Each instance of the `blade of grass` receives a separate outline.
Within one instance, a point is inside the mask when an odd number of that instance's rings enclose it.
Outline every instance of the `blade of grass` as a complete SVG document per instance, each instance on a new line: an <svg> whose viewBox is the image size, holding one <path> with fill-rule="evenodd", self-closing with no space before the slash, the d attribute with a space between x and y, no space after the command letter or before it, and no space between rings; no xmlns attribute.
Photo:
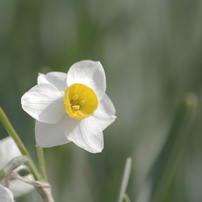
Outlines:
<svg viewBox="0 0 202 202"><path fill-rule="evenodd" d="M128 198L125 193L126 193L126 189L128 184L129 179L131 170L132 160L131 158L127 158L124 171L123 177L121 185L120 193L119 195L118 202L122 202L125 197L126 197L127 202L128 201L130 200L127 200Z"/></svg>
<svg viewBox="0 0 202 202"><path fill-rule="evenodd" d="M167 191L167 189L178 166L185 150L189 139L190 131L195 115L197 104L197 99L196 95L192 93L188 93L185 98L178 111L173 124L170 131L166 142L159 155L154 163L149 176L149 180L151 183L151 197L150 201L157 202L161 202Z"/></svg>
<svg viewBox="0 0 202 202"><path fill-rule="evenodd" d="M164 145L159 153L143 183L140 186L137 192L136 201L141 202L160 202L164 201L166 193L168 193L168 188L172 180L176 170L183 156L183 154L186 150L186 146L189 140L190 135L190 131L192 127L194 118L195 118L195 114L197 106L197 99L196 95L192 93L188 93L179 107L177 111L173 120L173 123L171 127Z"/></svg>

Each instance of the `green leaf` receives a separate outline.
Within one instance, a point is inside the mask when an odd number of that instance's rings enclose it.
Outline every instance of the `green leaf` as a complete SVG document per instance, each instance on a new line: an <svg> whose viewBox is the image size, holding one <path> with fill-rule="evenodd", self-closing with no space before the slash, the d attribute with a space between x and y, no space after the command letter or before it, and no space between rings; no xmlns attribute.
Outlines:
<svg viewBox="0 0 202 202"><path fill-rule="evenodd" d="M127 194L125 193L123 197L123 202L131 202L131 201Z"/></svg>
<svg viewBox="0 0 202 202"><path fill-rule="evenodd" d="M180 105L174 117L171 127L164 145L159 153L150 170L147 176L143 185L138 192L137 196L136 201L153 202L160 202L165 201L166 194L168 193L169 186L171 183L176 170L181 161L183 157L184 152L186 151L186 147L189 140L197 106L197 99L196 95L192 93L188 93Z"/></svg>
<svg viewBox="0 0 202 202"><path fill-rule="evenodd" d="M123 178L122 180L120 192L118 202L122 202L124 198L124 200L126 200L125 197L126 195L127 197L126 192L126 191L130 175L131 171L132 160L131 158L127 158L124 171ZM128 196L127 198L129 199Z"/></svg>
<svg viewBox="0 0 202 202"><path fill-rule="evenodd" d="M188 93L179 108L177 112L171 128L166 141L159 155L154 163L148 178L148 182L151 186L150 195L150 201L157 202L162 202L165 195L170 184L174 174L183 156L187 144L189 140L190 130L192 126L195 115L197 104L197 99L196 95L192 93Z"/></svg>
<svg viewBox="0 0 202 202"><path fill-rule="evenodd" d="M18 156L20 157L16 157L14 158L5 165L7 166L4 166L4 168L0 170L0 180L1 180L8 175L15 169L29 160L26 156Z"/></svg>

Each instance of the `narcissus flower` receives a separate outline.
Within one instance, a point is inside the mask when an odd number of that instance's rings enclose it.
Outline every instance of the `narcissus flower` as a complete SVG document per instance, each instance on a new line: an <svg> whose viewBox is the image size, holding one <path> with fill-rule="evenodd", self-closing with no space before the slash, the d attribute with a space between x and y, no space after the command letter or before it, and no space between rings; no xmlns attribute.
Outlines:
<svg viewBox="0 0 202 202"><path fill-rule="evenodd" d="M0 201L3 202L14 202L14 200L12 192L7 188L1 185L0 186Z"/></svg>
<svg viewBox="0 0 202 202"><path fill-rule="evenodd" d="M9 136L1 140L0 141L0 170L4 168L9 161L16 157L18 157L22 155L16 144L13 139ZM12 179L8 181L8 179L3 179L0 183L5 186L9 186L8 187L12 192L14 195L14 197L18 197L23 195L26 194L34 189L34 187L26 183L16 179ZM27 169L27 167L26 165L22 165L20 166L13 171L18 172L23 169ZM32 180L35 178L31 175L33 174L29 174L25 176L24 177L30 180Z"/></svg>
<svg viewBox="0 0 202 202"><path fill-rule="evenodd" d="M100 63L88 60L73 64L67 73L56 72L52 72L45 74L39 74L38 79L38 85L35 86L23 95L21 100L22 108L31 116L36 119L35 132L37 145L41 147L51 147L64 144L72 141L78 146L92 153L101 152L103 148L103 135L102 131L112 123L115 119L115 109L110 99L106 94L106 81L104 69Z"/></svg>

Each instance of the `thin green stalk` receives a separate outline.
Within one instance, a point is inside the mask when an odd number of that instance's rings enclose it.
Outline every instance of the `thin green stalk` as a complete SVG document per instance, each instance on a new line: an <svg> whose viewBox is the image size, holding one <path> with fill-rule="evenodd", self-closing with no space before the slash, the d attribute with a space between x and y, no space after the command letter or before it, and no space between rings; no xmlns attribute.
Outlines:
<svg viewBox="0 0 202 202"><path fill-rule="evenodd" d="M131 158L127 158L126 162L123 176L121 186L120 192L118 200L118 202L122 202L125 196L127 197L126 192L127 187L131 171L132 161L132 159Z"/></svg>
<svg viewBox="0 0 202 202"><path fill-rule="evenodd" d="M33 161L26 148L19 137L14 129L11 124L6 115L0 106L0 119L1 121L8 133L14 140L22 154L26 156L30 159L27 163L32 173L36 180L40 181L41 179L41 178Z"/></svg>
<svg viewBox="0 0 202 202"><path fill-rule="evenodd" d="M47 182L48 182L47 174L46 171L46 167L45 162L44 153L42 148L37 146L37 152L38 158L40 169L43 179Z"/></svg>

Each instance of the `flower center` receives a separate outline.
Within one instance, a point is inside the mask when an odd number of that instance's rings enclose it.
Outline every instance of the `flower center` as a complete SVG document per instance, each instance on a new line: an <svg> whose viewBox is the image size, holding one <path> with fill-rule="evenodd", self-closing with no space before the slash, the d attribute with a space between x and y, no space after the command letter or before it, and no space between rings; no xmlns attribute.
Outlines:
<svg viewBox="0 0 202 202"><path fill-rule="evenodd" d="M92 115L97 108L98 106L98 100L96 95L94 91L90 88L83 84L73 84L65 90L64 100L63 100L66 107L66 112L71 118L82 119Z"/></svg>

